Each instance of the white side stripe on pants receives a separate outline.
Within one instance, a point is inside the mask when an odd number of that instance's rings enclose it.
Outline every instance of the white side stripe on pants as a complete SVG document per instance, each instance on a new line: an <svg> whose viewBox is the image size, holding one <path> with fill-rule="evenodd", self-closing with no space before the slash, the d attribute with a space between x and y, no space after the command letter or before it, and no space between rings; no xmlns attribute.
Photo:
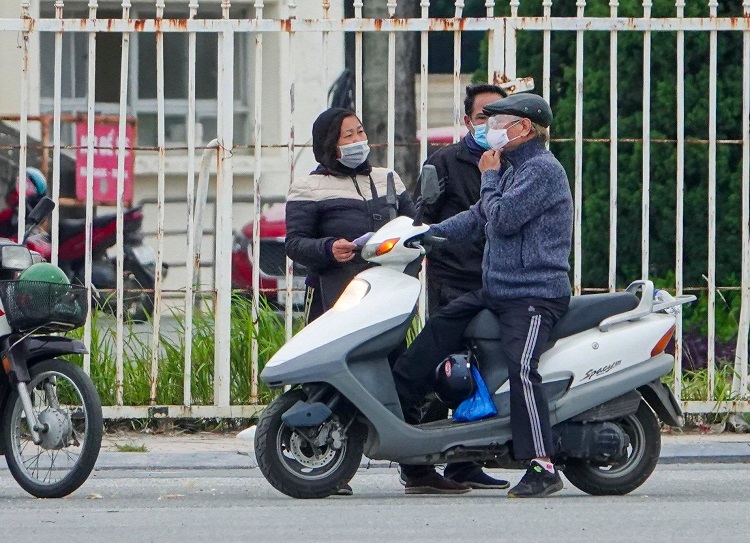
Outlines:
<svg viewBox="0 0 750 543"><path fill-rule="evenodd" d="M532 385L529 377L530 373L530 364L535 347L541 322L541 315L534 315L531 320L526 342L520 363L520 377L523 388L525 403L527 408L532 435L535 449L538 457L542 457L546 456L546 452L542 435L541 426Z"/></svg>

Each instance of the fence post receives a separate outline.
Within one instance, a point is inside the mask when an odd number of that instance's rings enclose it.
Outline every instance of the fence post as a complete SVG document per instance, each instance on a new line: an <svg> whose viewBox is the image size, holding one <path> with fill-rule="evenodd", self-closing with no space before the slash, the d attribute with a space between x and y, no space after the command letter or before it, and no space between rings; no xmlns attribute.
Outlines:
<svg viewBox="0 0 750 543"><path fill-rule="evenodd" d="M574 199L574 236L573 295L580 295L582 288L582 195L583 169L583 101L584 69L583 65L584 53L584 30L576 30L576 81L575 134L575 164ZM584 17L586 0L576 0L578 18Z"/></svg>
<svg viewBox="0 0 750 543"><path fill-rule="evenodd" d="M676 110L677 123L676 130L676 221L675 288L677 295L681 295L683 291L683 244L684 212L684 185L685 145L685 116L684 112L685 100L684 78L685 72L684 60L685 36L684 31L677 31L676 72ZM682 314L678 314L677 318L675 336L675 349L674 392L677 402L681 401L682 391ZM676 0L677 18L684 18L685 0Z"/></svg>
<svg viewBox="0 0 750 543"><path fill-rule="evenodd" d="M155 270L153 323L152 344L152 358L150 400L151 405L157 404L157 388L159 369L160 347L160 334L162 295L161 291L162 283L162 271L164 247L164 225L165 211L164 207L165 189L166 146L165 137L165 117L164 40L164 33L158 30L155 34L157 77L156 81L157 101L157 136L158 158L157 187L157 254ZM157 0L156 7L156 19L160 22L163 18L164 0Z"/></svg>
<svg viewBox="0 0 750 543"><path fill-rule="evenodd" d="M123 208L125 169L127 114L127 109L130 33L124 32L122 36L121 67L120 80L117 164L117 184L116 265L116 311L117 321L116 328L115 401L116 405L123 405L124 381L124 252L124 212ZM127 20L130 16L131 0L122 0L122 19Z"/></svg>
<svg viewBox="0 0 750 543"><path fill-rule="evenodd" d="M187 407L192 406L192 356L194 293L195 279L200 277L200 271L194 256L196 244L200 244L202 240L195 237L195 183L196 109L195 103L196 93L196 32L190 32L188 38L188 99L187 134L187 171L186 194L187 220L187 237L185 311L185 343L183 389L183 405ZM195 19L199 5L197 0L191 0L189 5L190 13L190 21Z"/></svg>
<svg viewBox="0 0 750 543"><path fill-rule="evenodd" d="M87 97L87 135L86 188L85 237L85 248L86 254L84 272L84 283L88 290L89 310L84 328L84 342L89 352L84 355L83 369L88 374L90 374L92 330L91 313L93 309L91 302L92 294L92 246L93 208L94 158L95 86L96 32L90 32L88 36L88 60ZM89 5L89 21L95 20L98 6L96 0L90 0Z"/></svg>
<svg viewBox="0 0 750 543"><path fill-rule="evenodd" d="M234 34L232 30L224 30L218 36L218 94L217 127L219 143L217 173L217 192L215 278L216 302L214 307L215 321L214 403L219 407L230 407L230 350L231 328L231 255L232 233L233 154L234 72ZM230 0L222 0L222 11L223 19L229 19Z"/></svg>
<svg viewBox="0 0 750 543"><path fill-rule="evenodd" d="M743 33L743 65L742 112L742 165L742 269L741 306L735 362L735 374L733 380L732 391L735 398L742 400L746 400L748 396L748 336L750 328L750 31L746 30ZM744 16L750 19L750 0L743 0Z"/></svg>
<svg viewBox="0 0 750 543"><path fill-rule="evenodd" d="M289 176L289 186L294 182L295 174L295 74L294 62L290 62L288 67L289 75L289 122L288 131L289 135L288 144ZM294 267L291 259L286 256L285 261L286 290L285 307L285 340L290 341L293 332L294 274ZM290 22L288 34L288 58L294 59L294 33L291 27L291 23L296 17L296 0L288 0L287 4L288 10L288 17ZM358 33L360 46L361 46L361 33Z"/></svg>

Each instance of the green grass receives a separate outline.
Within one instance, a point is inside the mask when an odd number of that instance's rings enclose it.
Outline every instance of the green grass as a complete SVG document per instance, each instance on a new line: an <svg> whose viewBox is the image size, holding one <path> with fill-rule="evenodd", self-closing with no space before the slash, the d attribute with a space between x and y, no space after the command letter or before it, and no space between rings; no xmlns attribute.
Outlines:
<svg viewBox="0 0 750 543"><path fill-rule="evenodd" d="M234 295L231 310L230 377L230 400L233 405L251 404L251 341L254 335L251 301L246 296ZM184 311L175 309L171 311L178 332L161 333L160 343L161 349L155 404L160 405L183 405L184 360L186 347L186 324ZM214 314L205 306L195 308L193 319L191 392L193 405L213 405L214 334ZM131 323L126 322L124 334L124 366L123 405L146 405L150 403L152 344L149 335L136 331ZM116 350L114 325L101 325L101 314L94 312L92 318L91 376L100 394L103 405L115 405L115 372ZM708 395L708 373L706 369L683 372L682 401L704 401L710 398L719 401L731 401L737 398L732 392L733 365L721 362L716 369L713 395ZM276 351L286 342L283 321L262 299L259 309L258 327L259 372ZM278 393L259 383L257 404L268 404ZM415 318L407 335L408 344L420 330L419 319ZM674 375L670 374L664 380L673 389ZM81 355L68 357L80 365L83 359ZM81 339L84 330L80 329L71 333ZM295 324L295 331L302 327L299 319Z"/></svg>
<svg viewBox="0 0 750 543"><path fill-rule="evenodd" d="M735 373L731 364L725 364L717 367L714 376L714 383L713 394L709 395L708 369L692 370L687 370L682 372L682 388L681 397L682 401L705 401L709 400L718 402L731 401L737 399L735 394L732 391L732 383ZM673 391L674 388L674 372L664 378L664 380Z"/></svg>
<svg viewBox="0 0 750 543"><path fill-rule="evenodd" d="M235 295L232 299L231 313L230 374L230 400L232 404L251 404L251 341L254 336L252 313L252 302L243 296ZM173 309L170 314L175 320L176 332L160 333L160 353L155 404L160 405L179 405L183 403L184 362L186 347L186 322L183 310ZM213 400L214 340L214 314L204 305L195 309L192 322L193 326L191 364L191 392L193 405L211 405ZM124 333L124 360L123 405L148 405L150 401L152 352L152 342L149 335L136 331L133 324L126 322ZM116 405L116 331L114 325L101 323L102 316L94 311L92 321L91 375L104 405ZM259 372L271 356L286 342L283 322L265 302L261 301L258 317L258 330ZM270 390L261 383L258 390L258 403L266 404L279 392ZM81 366L83 357L79 355L68 357ZM83 335L83 328L70 333L80 339Z"/></svg>
<svg viewBox="0 0 750 543"><path fill-rule="evenodd" d="M149 452L145 444L138 445L130 444L125 444L121 445L119 444L115 444L114 447L118 452L127 452L142 453Z"/></svg>

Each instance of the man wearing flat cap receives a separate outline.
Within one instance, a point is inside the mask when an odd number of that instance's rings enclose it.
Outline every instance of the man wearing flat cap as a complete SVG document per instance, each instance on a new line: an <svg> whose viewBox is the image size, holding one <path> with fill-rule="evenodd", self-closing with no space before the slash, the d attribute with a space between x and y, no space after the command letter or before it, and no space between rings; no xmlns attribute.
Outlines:
<svg viewBox="0 0 750 543"><path fill-rule="evenodd" d="M431 388L435 367L448 355L463 349L462 336L467 325L480 310L488 308L497 315L502 334L504 361L509 370L513 453L516 460L529 461L529 468L519 483L508 492L509 497L544 497L563 489L563 483L557 470L550 460L553 450L548 409L538 370L539 358L544 351L552 327L567 310L570 298L569 260L573 223L573 203L567 176L561 164L545 146L553 116L549 104L537 94L513 94L486 106L482 109L487 116L487 140L491 149L483 154L479 162L482 179L479 201L468 210L431 227L430 234L447 238L449 242L462 243L485 232L486 237L482 265L482 289L462 295L432 317L394 367L394 376L405 417ZM508 165L499 175L501 155Z"/></svg>

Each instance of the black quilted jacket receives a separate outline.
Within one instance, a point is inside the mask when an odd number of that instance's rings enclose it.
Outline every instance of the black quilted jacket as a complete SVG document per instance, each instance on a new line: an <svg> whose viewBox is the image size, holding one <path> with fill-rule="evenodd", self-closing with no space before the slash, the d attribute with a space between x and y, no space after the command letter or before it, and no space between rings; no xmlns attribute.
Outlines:
<svg viewBox="0 0 750 543"><path fill-rule="evenodd" d="M314 174L295 180L290 188L286 208L286 253L292 260L308 267L307 284L320 289L325 309L330 308L352 278L370 265L358 255L349 262L339 263L332 256L331 247L334 241L341 238L351 241L368 232L374 232L391 220L391 209L398 215L415 216L416 209L400 178L394 173L397 201L394 209L386 202L387 178L388 169L383 168L373 168L371 174L352 177Z"/></svg>

